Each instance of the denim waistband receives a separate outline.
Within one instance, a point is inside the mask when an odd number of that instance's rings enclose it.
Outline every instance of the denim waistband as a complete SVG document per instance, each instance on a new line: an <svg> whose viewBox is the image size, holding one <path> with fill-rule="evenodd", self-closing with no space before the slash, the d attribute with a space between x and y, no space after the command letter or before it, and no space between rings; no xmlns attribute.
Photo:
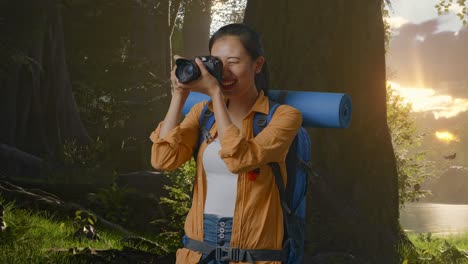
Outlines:
<svg viewBox="0 0 468 264"><path fill-rule="evenodd" d="M230 242L232 233L232 225L233 217L222 217L217 215L211 214L204 214L204 242L209 244L215 246L229 247ZM219 262L213 261L208 262L211 264L220 264L229 263L224 261ZM206 257L204 254L202 258Z"/></svg>

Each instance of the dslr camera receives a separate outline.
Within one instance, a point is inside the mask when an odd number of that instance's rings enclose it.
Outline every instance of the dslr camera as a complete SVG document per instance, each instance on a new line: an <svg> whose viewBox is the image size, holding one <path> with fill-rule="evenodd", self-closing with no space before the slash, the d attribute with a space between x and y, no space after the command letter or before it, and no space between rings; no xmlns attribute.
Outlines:
<svg viewBox="0 0 468 264"><path fill-rule="evenodd" d="M191 60L180 58L176 60L176 69L175 74L179 81L180 82L185 84L198 79L201 75L201 71L197 64L196 64L195 60ZM219 83L222 83L223 64L221 60L213 56L199 56L198 58L203 62L209 73L217 79Z"/></svg>

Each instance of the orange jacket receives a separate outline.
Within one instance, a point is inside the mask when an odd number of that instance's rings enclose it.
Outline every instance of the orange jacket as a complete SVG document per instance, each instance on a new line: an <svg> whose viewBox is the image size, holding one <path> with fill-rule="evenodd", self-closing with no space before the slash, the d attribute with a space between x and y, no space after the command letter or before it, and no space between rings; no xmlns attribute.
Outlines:
<svg viewBox="0 0 468 264"><path fill-rule="evenodd" d="M246 249L281 249L283 236L283 220L278 191L273 173L267 163L274 162L279 162L285 184L286 176L285 158L289 148L302 123L301 113L296 109L287 105L282 105L276 110L270 123L257 136L253 138L253 122L254 112L269 113L269 106L268 99L262 92L243 121L242 131L233 124L226 129L221 144L220 156L224 161L231 172L239 174L235 212L233 218L233 223L230 247ZM158 170L174 170L192 157L193 151L198 143L199 137L199 116L206 102L195 104L180 125L174 128L163 138L159 138L159 133L162 121L150 136L153 143L151 157L152 166ZM202 155L207 144L204 140L200 147L197 159L197 169L192 204L185 222L185 233L190 238L203 241L203 222L204 204L206 196L206 178L202 163ZM201 254L181 247L176 253L177 263L196 263L200 260ZM247 178L247 172L260 167L260 172L255 180ZM217 135L216 122L210 131L214 139ZM260 262L264 263L281 263L279 262ZM212 109L211 102L208 107Z"/></svg>

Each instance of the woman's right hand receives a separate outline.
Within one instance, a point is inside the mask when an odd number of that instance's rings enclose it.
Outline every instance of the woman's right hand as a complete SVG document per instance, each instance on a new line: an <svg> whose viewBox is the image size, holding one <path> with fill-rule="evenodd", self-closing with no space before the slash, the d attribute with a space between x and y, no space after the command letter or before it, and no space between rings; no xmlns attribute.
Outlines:
<svg viewBox="0 0 468 264"><path fill-rule="evenodd" d="M171 90L172 96L168 110L167 112L164 121L161 126L161 129L159 133L159 138L163 138L175 127L180 123L182 112L183 107L187 98L190 93L191 89L185 85L179 82L175 75L176 67L175 65L171 73L170 79L171 83L172 91ZM182 58L179 56L174 54L174 59Z"/></svg>
<svg viewBox="0 0 468 264"><path fill-rule="evenodd" d="M171 72L171 78L170 76L172 87L172 96L180 96L185 100L188 96L189 95L191 90L185 85L179 82L176 76L175 77L175 72L177 67L176 64ZM183 57L178 55L174 55L174 60L176 60Z"/></svg>

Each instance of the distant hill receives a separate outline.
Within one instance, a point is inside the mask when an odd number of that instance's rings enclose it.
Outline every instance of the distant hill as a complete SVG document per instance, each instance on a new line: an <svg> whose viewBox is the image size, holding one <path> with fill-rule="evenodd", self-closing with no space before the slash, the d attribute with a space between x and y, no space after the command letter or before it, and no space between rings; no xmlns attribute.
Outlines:
<svg viewBox="0 0 468 264"><path fill-rule="evenodd" d="M428 189L432 191L433 195L422 199L422 201L427 202L439 203L462 204L468 204L468 168L460 166L451 166L445 173L440 176L440 178L434 179L424 185L424 188Z"/></svg>

